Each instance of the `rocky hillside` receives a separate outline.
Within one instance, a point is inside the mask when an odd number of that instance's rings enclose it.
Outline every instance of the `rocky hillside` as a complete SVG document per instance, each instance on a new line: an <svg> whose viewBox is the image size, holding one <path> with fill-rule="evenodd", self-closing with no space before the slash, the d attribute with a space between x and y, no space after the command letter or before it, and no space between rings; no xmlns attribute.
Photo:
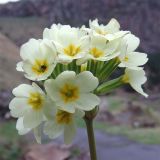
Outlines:
<svg viewBox="0 0 160 160"><path fill-rule="evenodd" d="M159 40L160 34L160 1L158 0L111 0L54 0L23 0L13 3L9 3L5 5L0 5L0 16L17 16L21 17L32 16L45 16L49 19L50 23L56 22L64 23L68 23L72 25L77 26L88 23L88 19L92 19L96 17L100 19L101 22L107 22L110 18L114 17L118 19L121 24L123 29L128 29L134 32L138 36L142 39L141 50L145 51L149 53L158 53L160 50Z"/></svg>

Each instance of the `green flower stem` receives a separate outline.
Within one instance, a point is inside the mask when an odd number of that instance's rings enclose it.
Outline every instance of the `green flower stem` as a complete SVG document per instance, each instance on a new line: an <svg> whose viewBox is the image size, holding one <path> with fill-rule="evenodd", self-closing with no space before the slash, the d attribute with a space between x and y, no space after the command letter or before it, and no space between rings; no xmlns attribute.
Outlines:
<svg viewBox="0 0 160 160"><path fill-rule="evenodd" d="M93 60L91 60L90 65L90 70L93 74L94 76L95 72L95 70L96 64L95 66L96 62Z"/></svg>
<svg viewBox="0 0 160 160"><path fill-rule="evenodd" d="M119 59L117 58L115 58L111 60L107 63L105 64L104 65L100 72L100 75L98 76L101 82L108 78L109 78L109 77L114 71L118 66L120 63Z"/></svg>
<svg viewBox="0 0 160 160"><path fill-rule="evenodd" d="M81 71L81 66L77 66L76 71L76 72L78 75Z"/></svg>
<svg viewBox="0 0 160 160"><path fill-rule="evenodd" d="M91 160L97 160L96 147L94 135L93 126L93 120L85 120L86 125L87 129L88 139L90 151L90 154Z"/></svg>
<svg viewBox="0 0 160 160"><path fill-rule="evenodd" d="M62 71L63 73L63 64L60 64L59 69L61 74Z"/></svg>
<svg viewBox="0 0 160 160"><path fill-rule="evenodd" d="M60 64L57 64L57 74L59 75L61 71L60 70Z"/></svg>
<svg viewBox="0 0 160 160"><path fill-rule="evenodd" d="M56 75L54 71L51 75L51 76L54 80L56 77Z"/></svg>
<svg viewBox="0 0 160 160"><path fill-rule="evenodd" d="M63 66L63 71L67 71L68 70L68 66L69 65L65 64Z"/></svg>
<svg viewBox="0 0 160 160"><path fill-rule="evenodd" d="M123 76L120 77L109 81L108 81L104 83L99 86L98 87L95 92L97 94L104 94L109 92L123 85L124 83L122 79L123 79Z"/></svg>
<svg viewBox="0 0 160 160"><path fill-rule="evenodd" d="M87 71L90 71L91 69L91 60L88 60L87 65Z"/></svg>
<svg viewBox="0 0 160 160"><path fill-rule="evenodd" d="M57 66L56 66L53 73L53 74L56 78L58 74L57 67Z"/></svg>
<svg viewBox="0 0 160 160"><path fill-rule="evenodd" d="M88 140L89 144L90 154L91 160L97 160L96 146L94 133L93 124L93 120L95 117L98 111L98 107L97 106L94 110L86 112L84 119L86 124L87 130Z"/></svg>
<svg viewBox="0 0 160 160"><path fill-rule="evenodd" d="M75 60L71 63L72 65L72 71L75 71L75 73L77 69L76 60Z"/></svg>
<svg viewBox="0 0 160 160"><path fill-rule="evenodd" d="M68 70L71 71L72 71L72 64L70 62L68 65Z"/></svg>
<svg viewBox="0 0 160 160"><path fill-rule="evenodd" d="M97 77L101 70L104 64L104 62L98 61L97 64L98 62L96 70L96 75L95 73L96 77Z"/></svg>

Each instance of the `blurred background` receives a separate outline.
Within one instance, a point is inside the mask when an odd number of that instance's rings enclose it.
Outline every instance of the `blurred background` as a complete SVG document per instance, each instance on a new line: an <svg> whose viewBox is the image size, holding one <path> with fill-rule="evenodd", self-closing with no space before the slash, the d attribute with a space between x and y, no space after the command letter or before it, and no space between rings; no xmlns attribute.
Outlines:
<svg viewBox="0 0 160 160"><path fill-rule="evenodd" d="M63 145L63 139L61 138L47 144L48 139L44 136L44 145L37 145L31 133L26 136L19 136L15 128L15 120L11 118L8 109L8 105L12 97L11 90L19 84L26 82L22 74L17 72L15 68L18 61L20 61L19 51L19 47L30 38L42 38L42 32L45 27L49 27L53 23L69 24L72 26L88 25L88 19L98 18L100 22L106 24L111 18L115 18L120 22L122 30L129 30L141 39L139 51L148 53L149 61L145 67L146 72L148 77L148 81L145 86L145 90L150 96L146 99L134 92L129 86L119 89L112 93L102 97L102 102L100 107L100 111L96 119L95 125L97 146L99 160L104 160L108 159L117 160L160 160L160 1L158 0L71 0L0 0L0 160L89 160L87 138L83 121L78 122L79 129L75 140L72 145L67 146Z"/></svg>

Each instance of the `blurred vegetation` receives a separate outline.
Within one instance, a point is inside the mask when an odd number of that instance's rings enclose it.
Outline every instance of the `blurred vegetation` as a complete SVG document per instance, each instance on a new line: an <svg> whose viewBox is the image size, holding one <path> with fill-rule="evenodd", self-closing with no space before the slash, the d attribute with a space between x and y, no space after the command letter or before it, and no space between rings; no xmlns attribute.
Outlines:
<svg viewBox="0 0 160 160"><path fill-rule="evenodd" d="M0 122L0 160L15 160L22 159L23 153L25 153L26 144L28 144L28 143L25 138L19 135L18 134L16 130L16 122L12 120L8 121L4 121ZM128 137L131 140L142 143L147 144L160 144L160 126L158 126L151 128L135 128L131 126L127 125L113 125L107 121L102 121L96 120L94 123L94 127L99 130L113 135L120 135ZM151 107L155 112L159 111L159 107L157 107L160 102L160 100L153 101L142 101L134 95L128 93L128 97L122 95L120 96L111 95L107 97L107 100L108 104L107 110L113 114L116 114L121 112L127 107L126 102L130 99L134 101L134 102L139 101L142 103L142 107L148 105L146 106ZM85 124L83 120L78 120L78 125L80 128L84 128ZM79 150L75 149L76 150L72 150L72 153L73 157L78 155L80 154Z"/></svg>
<svg viewBox="0 0 160 160"><path fill-rule="evenodd" d="M22 157L23 152L21 147L22 143L21 138L18 134L15 127L16 123L13 121L8 121L4 122L1 122L0 125L0 160L16 160L20 159L21 155Z"/></svg>
<svg viewBox="0 0 160 160"><path fill-rule="evenodd" d="M128 100L130 100L134 102L139 105L145 113L149 115L151 119L154 119L158 122L156 122L158 125L155 127L140 127L136 128L132 126L124 124L118 125L114 125L112 124L108 121L98 121L98 120L94 122L94 126L95 128L104 132L109 133L113 135L120 135L128 137L131 140L142 143L147 144L160 144L160 128L159 123L160 123L159 113L160 109L158 104L160 104L160 99L157 99L153 101L147 100L142 100L138 97L132 94L128 94L128 97L122 95L120 96L111 95L113 96L108 96L107 99L108 104L107 105L107 111L108 111L115 115L122 112L127 108L127 104ZM79 127L85 127L85 122L84 124L83 120L78 120L78 123Z"/></svg>
<svg viewBox="0 0 160 160"><path fill-rule="evenodd" d="M118 126L119 125L115 126L110 124L106 122L100 122L96 121L94 124L95 129L101 130L101 131L112 134L113 135L120 135L128 137L131 140L142 143L147 144L160 144L160 135L159 137L160 131L160 127L156 128L137 128L137 129L127 126L122 126L124 125ZM79 120L81 121L78 121L79 126L83 128L84 126L85 128L85 122L84 124L83 120Z"/></svg>
<svg viewBox="0 0 160 160"><path fill-rule="evenodd" d="M160 131L160 127L156 128L137 128L137 129L126 126L115 126L102 122L104 123L100 122L102 123L97 122L95 125L96 127L97 128L105 132L116 135L122 135L127 137L132 140L146 144L160 144L160 137L159 135Z"/></svg>
<svg viewBox="0 0 160 160"><path fill-rule="evenodd" d="M95 122L94 125L95 129L101 130L101 131L112 134L113 135L120 135L128 137L131 140L142 143L147 144L160 144L160 137L159 135L160 131L160 127L158 128L140 128L134 129L130 127L126 126L115 126L111 125L106 122ZM80 127L85 127L85 125L83 121L80 121L79 124Z"/></svg>
<svg viewBox="0 0 160 160"><path fill-rule="evenodd" d="M8 141L13 142L17 141L18 137L19 137L17 133L18 133L15 127L16 123L17 122L11 121L7 121L5 122L1 122L0 125L1 126L0 129L0 133L1 137L0 135L0 140L5 140L3 141L8 140L10 140Z"/></svg>

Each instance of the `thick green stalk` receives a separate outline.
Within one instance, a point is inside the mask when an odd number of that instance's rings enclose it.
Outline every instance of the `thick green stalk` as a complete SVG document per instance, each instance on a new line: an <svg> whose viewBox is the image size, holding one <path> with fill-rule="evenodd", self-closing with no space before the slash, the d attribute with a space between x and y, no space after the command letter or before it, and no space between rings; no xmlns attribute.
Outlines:
<svg viewBox="0 0 160 160"><path fill-rule="evenodd" d="M93 124L93 120L96 116L99 108L98 105L96 108L90 111L87 111L85 114L84 120L85 120L87 131L89 145L90 153L91 160L97 160L96 146L94 133Z"/></svg>
<svg viewBox="0 0 160 160"><path fill-rule="evenodd" d="M89 144L90 154L91 160L97 160L96 147L94 134L93 125L93 120L85 119L85 121L87 129L88 140Z"/></svg>

